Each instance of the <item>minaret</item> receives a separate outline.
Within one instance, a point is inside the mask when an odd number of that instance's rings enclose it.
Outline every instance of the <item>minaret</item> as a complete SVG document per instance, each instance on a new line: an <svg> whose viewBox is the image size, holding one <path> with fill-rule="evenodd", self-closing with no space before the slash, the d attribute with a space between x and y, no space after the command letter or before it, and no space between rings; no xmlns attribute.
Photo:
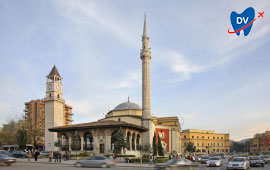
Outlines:
<svg viewBox="0 0 270 170"><path fill-rule="evenodd" d="M153 123L151 119L151 106L150 87L150 64L151 54L149 46L149 39L147 29L146 16L144 16L144 26L142 40L142 49L140 55L140 57L142 61L142 111L143 127L147 128L149 130L143 134L143 145L147 145L152 144L152 139L154 131Z"/></svg>
<svg viewBox="0 0 270 170"><path fill-rule="evenodd" d="M57 134L54 132L49 132L48 129L58 126L62 126L65 125L64 122L64 101L62 97L62 78L59 73L56 67L54 66L51 71L47 77L46 88L46 96L44 100L45 106L45 150L48 151L54 151L55 149L54 145L57 140Z"/></svg>

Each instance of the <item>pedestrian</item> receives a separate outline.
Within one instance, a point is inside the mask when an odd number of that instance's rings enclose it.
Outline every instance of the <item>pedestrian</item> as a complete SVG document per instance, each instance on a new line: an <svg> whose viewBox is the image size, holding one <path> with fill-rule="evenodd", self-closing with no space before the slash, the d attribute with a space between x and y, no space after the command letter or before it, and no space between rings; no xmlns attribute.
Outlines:
<svg viewBox="0 0 270 170"><path fill-rule="evenodd" d="M155 166L157 162L157 156L155 155L153 159L154 161Z"/></svg>
<svg viewBox="0 0 270 170"><path fill-rule="evenodd" d="M48 158L49 156L49 162L52 162L53 154L52 150L51 153L50 151Z"/></svg>
<svg viewBox="0 0 270 170"><path fill-rule="evenodd" d="M55 160L55 162L58 162L58 151L56 151L54 156Z"/></svg>
<svg viewBox="0 0 270 170"><path fill-rule="evenodd" d="M69 158L69 154L66 150L66 159L68 162Z"/></svg>
<svg viewBox="0 0 270 170"><path fill-rule="evenodd" d="M35 150L34 155L35 161L37 161L39 153L37 150Z"/></svg>
<svg viewBox="0 0 270 170"><path fill-rule="evenodd" d="M31 158L31 154L32 155L30 150L28 150L28 160L29 162Z"/></svg>
<svg viewBox="0 0 270 170"><path fill-rule="evenodd" d="M58 152L59 163L61 163L61 156L62 158L61 152Z"/></svg>
<svg viewBox="0 0 270 170"><path fill-rule="evenodd" d="M153 157L150 153L149 158L149 166L153 165Z"/></svg>
<svg viewBox="0 0 270 170"><path fill-rule="evenodd" d="M63 158L65 162L66 160L66 151L63 155Z"/></svg>

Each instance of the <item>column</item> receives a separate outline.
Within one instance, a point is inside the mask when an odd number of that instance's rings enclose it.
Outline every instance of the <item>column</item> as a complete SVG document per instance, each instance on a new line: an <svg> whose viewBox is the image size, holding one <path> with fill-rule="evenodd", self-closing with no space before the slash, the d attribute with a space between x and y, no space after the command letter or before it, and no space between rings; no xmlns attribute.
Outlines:
<svg viewBox="0 0 270 170"><path fill-rule="evenodd" d="M68 137L69 151L72 151L71 146L72 140L71 133Z"/></svg>
<svg viewBox="0 0 270 170"><path fill-rule="evenodd" d="M85 150L84 149L83 145L84 143L84 137L82 136L80 136L81 140L81 151Z"/></svg>

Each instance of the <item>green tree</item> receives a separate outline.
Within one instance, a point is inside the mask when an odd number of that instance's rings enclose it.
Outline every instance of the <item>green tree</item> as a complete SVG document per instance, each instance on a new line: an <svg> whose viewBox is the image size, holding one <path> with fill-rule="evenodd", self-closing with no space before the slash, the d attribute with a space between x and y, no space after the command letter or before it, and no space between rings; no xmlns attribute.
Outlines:
<svg viewBox="0 0 270 170"><path fill-rule="evenodd" d="M122 149L123 148L127 145L124 138L125 138L124 135L123 131L121 129L117 130L113 135L114 140L115 138L114 143L114 148L113 152L116 154L120 154Z"/></svg>
<svg viewBox="0 0 270 170"><path fill-rule="evenodd" d="M164 152L161 142L160 136L158 134L158 155L160 156L164 156Z"/></svg>
<svg viewBox="0 0 270 170"><path fill-rule="evenodd" d="M195 149L194 143L191 142L187 143L186 150L186 151L191 152L195 152L196 148Z"/></svg>
<svg viewBox="0 0 270 170"><path fill-rule="evenodd" d="M24 149L26 148L27 140L27 131L24 129L18 129L16 135L16 139L17 143L19 146L19 148Z"/></svg>
<svg viewBox="0 0 270 170"><path fill-rule="evenodd" d="M156 135L154 132L153 141L153 145L152 143L153 151L153 155L157 155L157 148L156 139Z"/></svg>

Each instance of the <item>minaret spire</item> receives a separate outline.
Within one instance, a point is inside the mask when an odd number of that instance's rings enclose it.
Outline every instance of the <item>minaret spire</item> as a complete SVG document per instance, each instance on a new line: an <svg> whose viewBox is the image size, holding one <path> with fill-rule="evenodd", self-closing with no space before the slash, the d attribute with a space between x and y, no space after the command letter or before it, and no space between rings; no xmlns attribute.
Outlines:
<svg viewBox="0 0 270 170"><path fill-rule="evenodd" d="M148 37L147 27L146 18L146 12L144 15L144 24L143 33L143 37Z"/></svg>
<svg viewBox="0 0 270 170"><path fill-rule="evenodd" d="M153 136L155 129L153 125L151 113L151 99L150 90L151 92L150 83L150 66L151 54L149 46L149 39L147 30L146 15L144 15L144 25L142 39L142 49L140 55L140 57L142 61L142 126L148 129L148 131L143 133L143 138L142 136L143 141L143 145L148 145L152 143Z"/></svg>
<svg viewBox="0 0 270 170"><path fill-rule="evenodd" d="M142 106L143 112L142 114L144 119L151 119L151 106L150 87L150 66L151 54L149 46L149 39L147 29L146 19L146 15L144 15L144 25L142 39L142 49L140 55L140 57L142 61Z"/></svg>

